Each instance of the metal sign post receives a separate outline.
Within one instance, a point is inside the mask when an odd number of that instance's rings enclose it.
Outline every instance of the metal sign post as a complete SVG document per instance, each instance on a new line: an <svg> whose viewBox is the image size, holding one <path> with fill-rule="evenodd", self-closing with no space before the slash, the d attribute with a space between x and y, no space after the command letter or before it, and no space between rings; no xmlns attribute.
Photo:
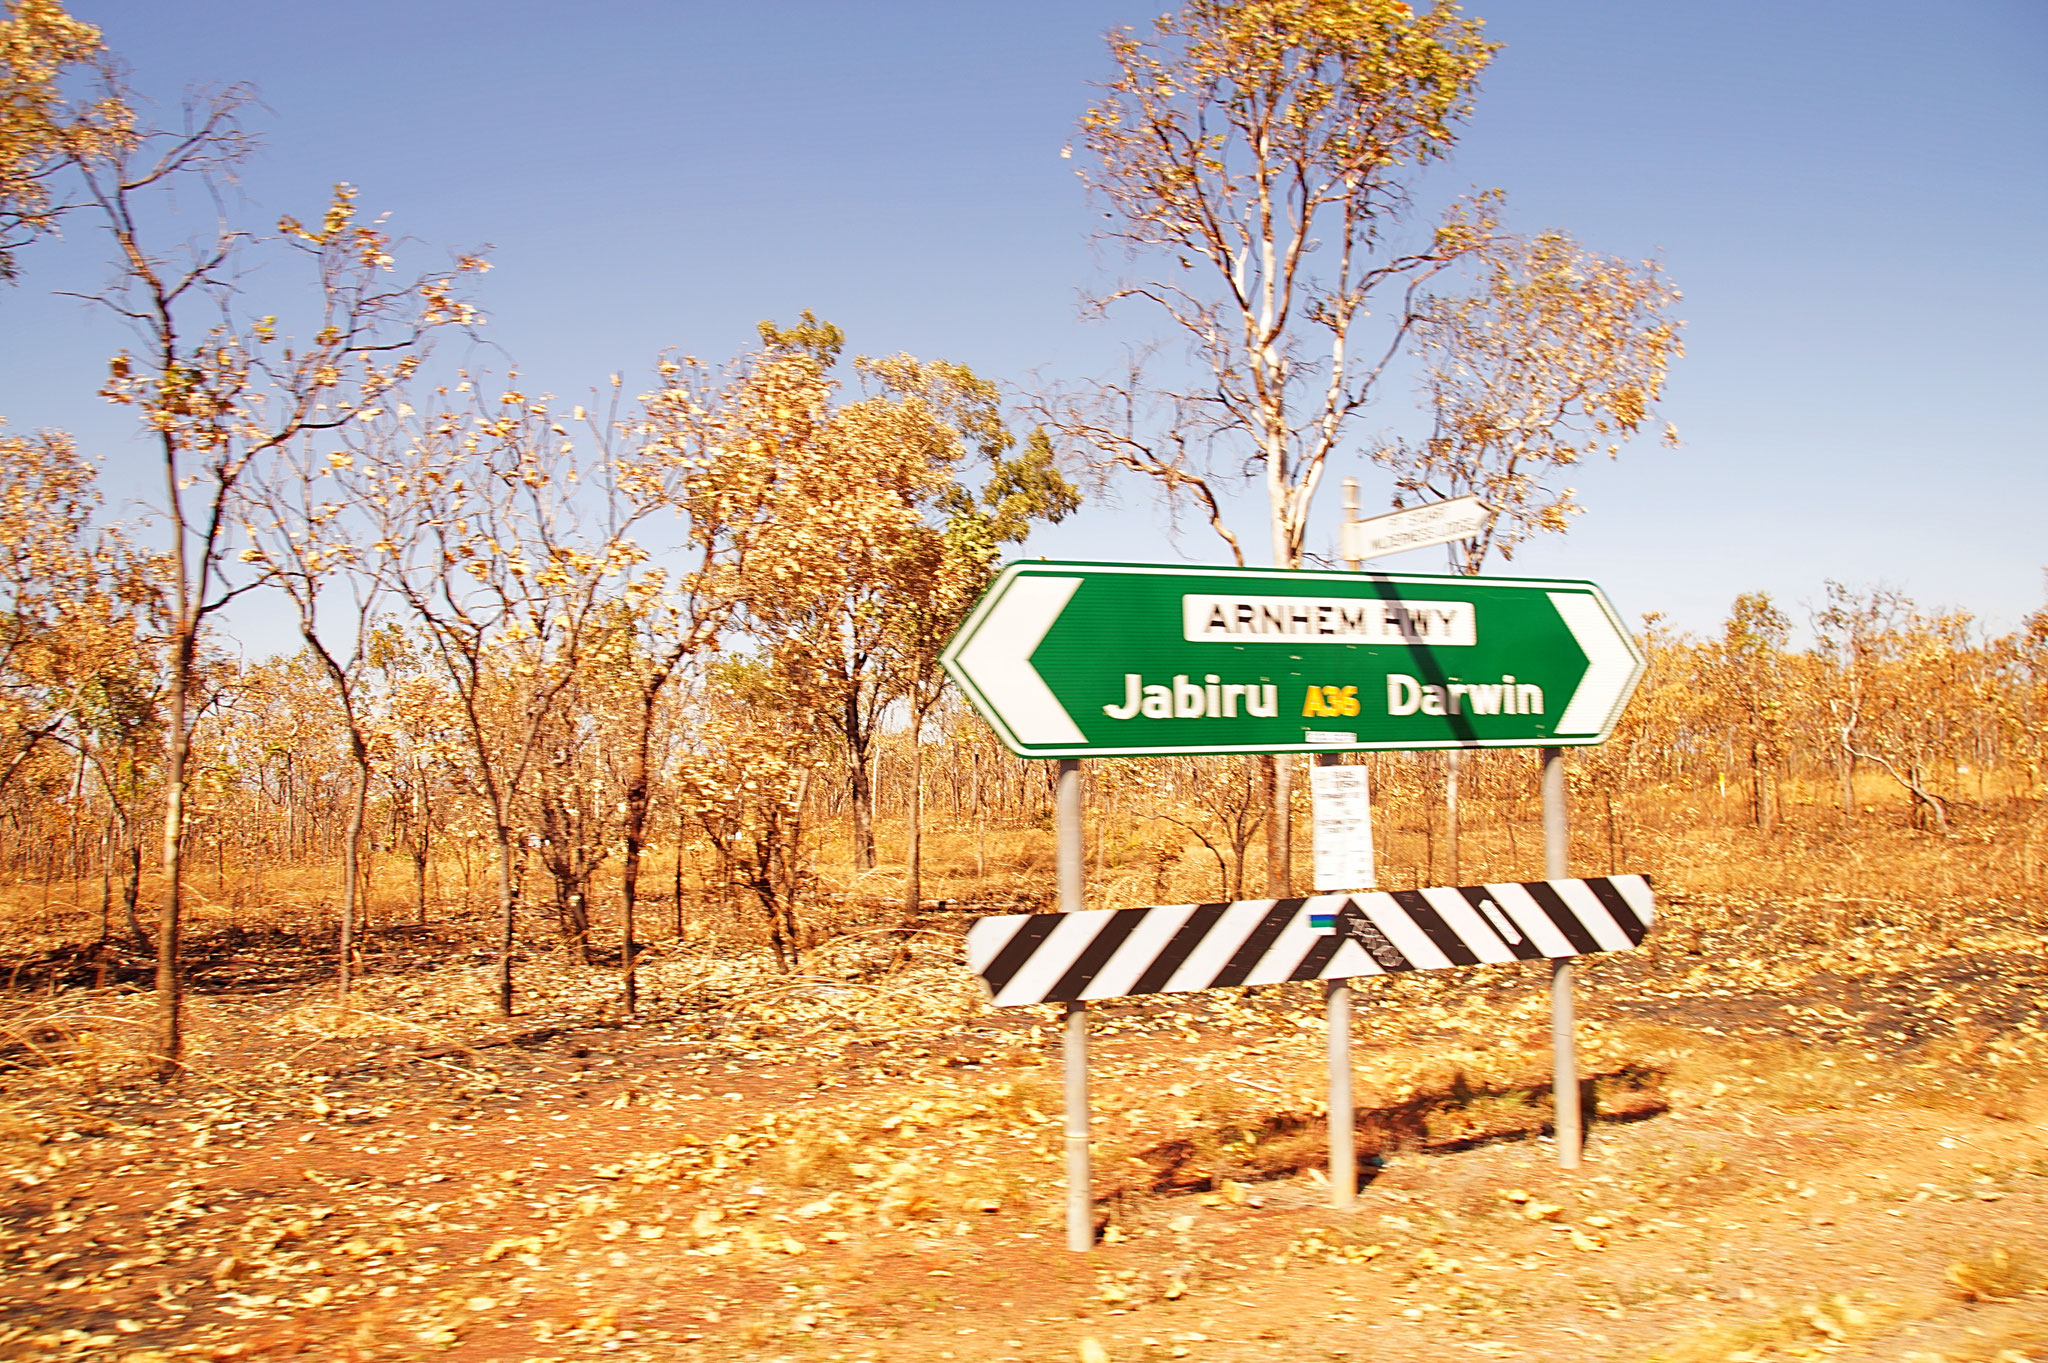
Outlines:
<svg viewBox="0 0 2048 1363"><path fill-rule="evenodd" d="M1555 1143L1560 1167L1573 1170L1580 1166L1582 1127L1576 1057L1572 958L1552 959L1551 993ZM1542 749L1542 802L1545 851L1545 877L1560 882L1568 877L1569 852L1565 772L1561 748Z"/></svg>
<svg viewBox="0 0 2048 1363"><path fill-rule="evenodd" d="M1358 480L1347 478L1342 481L1343 501L1343 516L1341 524L1347 526L1358 520ZM1357 572L1362 568L1362 560L1347 552L1354 547L1348 542L1351 537L1349 532L1340 530L1340 559L1350 571Z"/></svg>
<svg viewBox="0 0 2048 1363"><path fill-rule="evenodd" d="M1067 1184L1066 1227L1067 1249L1088 1252L1093 1246L1092 1188L1086 1004L1081 999L1066 1000L1062 1049L1066 1180ZM1078 913L1084 909L1084 844L1082 822L1082 780L1078 759L1062 759L1059 763L1056 795L1058 899L1061 913Z"/></svg>
<svg viewBox="0 0 2048 1363"><path fill-rule="evenodd" d="M1363 766L1343 767L1337 753L1321 753L1312 772L1314 888L1317 894L1371 889L1376 882L1371 823L1369 771ZM1331 1207L1342 1210L1353 1206L1357 1187L1355 1127L1351 1051L1352 994L1348 978L1332 978L1325 980L1328 1160Z"/></svg>
<svg viewBox="0 0 2048 1363"><path fill-rule="evenodd" d="M1325 980L1327 1044L1328 1169L1331 1208L1345 1211L1353 1206L1357 1189L1355 1110L1352 1088L1351 1030L1352 1006L1350 981L1344 977Z"/></svg>

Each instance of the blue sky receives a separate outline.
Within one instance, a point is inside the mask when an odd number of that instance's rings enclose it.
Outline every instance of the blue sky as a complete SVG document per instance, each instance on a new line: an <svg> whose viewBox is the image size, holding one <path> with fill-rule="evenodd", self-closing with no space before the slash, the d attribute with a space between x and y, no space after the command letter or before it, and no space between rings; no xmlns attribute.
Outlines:
<svg viewBox="0 0 2048 1363"><path fill-rule="evenodd" d="M1646 442L1574 478L1589 513L1505 570L1598 580L1627 616L1660 609L1685 629L1712 631L1737 592L1768 590L1798 618L1827 578L1900 587L1926 605L1962 605L2001 630L2043 604L2048 552L2048 349L2041 336L2048 309L2048 8L2030 0L1647 3L1642 0L1498 0L1468 6L1506 46L1487 75L1476 115L1437 189L1505 188L1516 227L1563 227L1599 251L1658 258L1685 295L1686 343L1664 410L1686 441L1675 453ZM1081 322L1076 298L1112 264L1088 239L1100 221L1059 152L1104 65L1100 33L1156 14L1155 3L587 4L375 0L347 5L72 0L132 65L138 86L172 104L187 84L253 81L269 108L253 120L265 143L240 185L248 222L313 211L338 179L432 251L491 244L496 268L481 284L490 337L548 389L573 398L621 370L634 382L664 347L721 358L751 343L755 322L809 308L845 327L853 350L945 356L1012 383L1101 372L1154 321L1133 313L1114 329ZM100 243L84 230L23 254L24 281L0 298L0 409L13 429L70 427L107 460L113 484L142 488L146 454L93 392L119 335L76 302L49 296L100 277ZM1218 562L1220 546L1195 528L1170 541L1143 488L1033 538L1031 554ZM1418 430L1421 418L1397 388L1358 435ZM1369 508L1386 504L1386 477L1353 457L1331 472L1360 476ZM1338 502L1332 482L1312 542L1330 541ZM1384 565L1435 572L1442 560L1423 550Z"/></svg>

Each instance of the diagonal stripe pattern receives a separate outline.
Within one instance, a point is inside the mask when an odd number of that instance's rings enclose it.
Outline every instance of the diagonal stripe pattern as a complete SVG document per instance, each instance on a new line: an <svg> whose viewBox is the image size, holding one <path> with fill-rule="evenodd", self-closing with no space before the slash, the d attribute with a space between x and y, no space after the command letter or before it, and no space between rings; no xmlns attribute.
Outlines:
<svg viewBox="0 0 2048 1363"><path fill-rule="evenodd" d="M1000 1006L1072 1001L1562 957L1631 949L1641 943L1654 919L1654 896L1646 876L1626 875L1225 903L990 917L973 922L965 939L969 963Z"/></svg>

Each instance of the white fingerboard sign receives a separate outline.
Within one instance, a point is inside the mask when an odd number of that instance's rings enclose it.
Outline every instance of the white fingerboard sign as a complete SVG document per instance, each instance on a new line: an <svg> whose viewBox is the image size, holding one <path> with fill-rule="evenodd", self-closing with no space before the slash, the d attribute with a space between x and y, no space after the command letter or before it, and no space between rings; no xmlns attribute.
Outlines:
<svg viewBox="0 0 2048 1363"><path fill-rule="evenodd" d="M1375 875L1368 768L1361 766L1315 766L1310 769L1314 827L1313 841L1314 887L1318 893L1371 889L1375 883Z"/></svg>

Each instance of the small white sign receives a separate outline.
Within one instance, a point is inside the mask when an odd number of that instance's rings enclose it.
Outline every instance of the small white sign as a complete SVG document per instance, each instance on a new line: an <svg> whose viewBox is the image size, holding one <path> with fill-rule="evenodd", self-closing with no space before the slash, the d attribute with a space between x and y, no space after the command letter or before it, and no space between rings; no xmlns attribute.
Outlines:
<svg viewBox="0 0 2048 1363"><path fill-rule="evenodd" d="M1471 646L1477 644L1476 609L1471 602L1242 595L1189 594L1182 597L1184 638L1192 642L1375 645L1393 644L1449 646Z"/></svg>
<svg viewBox="0 0 2048 1363"><path fill-rule="evenodd" d="M1375 880L1368 767L1362 766L1315 766L1310 769L1314 827L1313 852L1315 889L1319 893L1371 889Z"/></svg>
<svg viewBox="0 0 2048 1363"><path fill-rule="evenodd" d="M1405 550L1431 546L1483 533L1491 512L1477 495L1466 496L1343 524L1341 528L1340 558L1347 561L1372 559Z"/></svg>

